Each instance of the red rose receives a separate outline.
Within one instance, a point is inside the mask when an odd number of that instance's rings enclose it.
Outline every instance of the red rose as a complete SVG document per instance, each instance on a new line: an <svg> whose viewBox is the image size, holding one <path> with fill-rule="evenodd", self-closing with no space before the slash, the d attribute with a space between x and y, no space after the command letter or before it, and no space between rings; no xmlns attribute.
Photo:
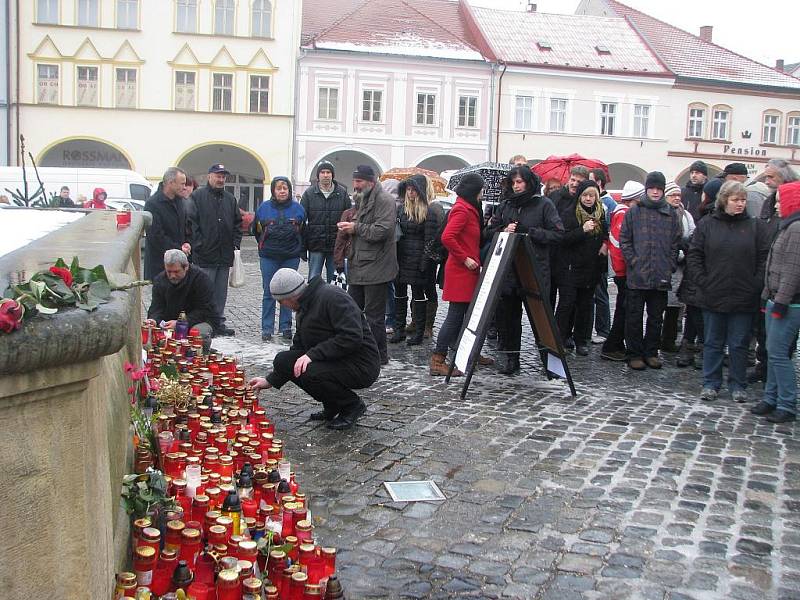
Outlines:
<svg viewBox="0 0 800 600"><path fill-rule="evenodd" d="M73 279L72 274L68 268L52 266L49 270L51 273L61 278L68 287L72 287Z"/></svg>
<svg viewBox="0 0 800 600"><path fill-rule="evenodd" d="M0 302L0 331L4 333L10 333L20 328L25 310L23 305L15 300L3 298Z"/></svg>

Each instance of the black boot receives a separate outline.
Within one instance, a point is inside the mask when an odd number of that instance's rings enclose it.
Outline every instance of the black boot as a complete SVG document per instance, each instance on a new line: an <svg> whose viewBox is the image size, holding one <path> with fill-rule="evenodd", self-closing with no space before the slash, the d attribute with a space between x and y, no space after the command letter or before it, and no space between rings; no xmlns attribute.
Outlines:
<svg viewBox="0 0 800 600"><path fill-rule="evenodd" d="M694 365L695 358L695 354L690 345L686 340L683 340L681 344L676 362L677 366L682 368L692 366Z"/></svg>
<svg viewBox="0 0 800 600"><path fill-rule="evenodd" d="M406 339L406 326L407 310L408 296L402 297L395 297L395 313L396 317L395 322L396 323L393 335L389 340L389 343L399 343Z"/></svg>
<svg viewBox="0 0 800 600"><path fill-rule="evenodd" d="M436 298L427 300L426 313L426 317L424 335L425 338L429 338L433 337L432 332L438 308L438 300Z"/></svg>
<svg viewBox="0 0 800 600"><path fill-rule="evenodd" d="M678 329L678 322L680 314L680 307L666 307L662 328L661 342L660 347L662 351L670 353L678 352L678 348L676 344Z"/></svg>
<svg viewBox="0 0 800 600"><path fill-rule="evenodd" d="M412 318L417 325L413 335L407 339L407 345L419 345L422 343L424 336L424 326L426 315L426 310L427 300L412 300Z"/></svg>

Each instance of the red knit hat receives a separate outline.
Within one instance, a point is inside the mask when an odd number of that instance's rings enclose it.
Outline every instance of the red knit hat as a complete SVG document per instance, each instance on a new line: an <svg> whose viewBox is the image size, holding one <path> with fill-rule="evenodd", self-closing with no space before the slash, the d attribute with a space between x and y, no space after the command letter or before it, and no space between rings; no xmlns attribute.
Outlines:
<svg viewBox="0 0 800 600"><path fill-rule="evenodd" d="M778 187L780 207L780 216L785 219L794 213L800 211L800 180L782 185Z"/></svg>

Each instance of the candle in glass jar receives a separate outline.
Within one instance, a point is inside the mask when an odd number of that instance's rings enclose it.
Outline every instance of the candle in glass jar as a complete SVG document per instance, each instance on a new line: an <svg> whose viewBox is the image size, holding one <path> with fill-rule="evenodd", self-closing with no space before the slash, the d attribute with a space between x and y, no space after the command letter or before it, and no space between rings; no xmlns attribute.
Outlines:
<svg viewBox="0 0 800 600"><path fill-rule="evenodd" d="M141 546L136 549L134 556L134 570L136 577L137 584L140 586L149 586L152 581L153 572L155 568L157 557L156 550L148 546Z"/></svg>
<svg viewBox="0 0 800 600"><path fill-rule="evenodd" d="M217 600L241 600L242 596L241 585L237 571L233 569L227 569L220 572L217 577L216 588Z"/></svg>
<svg viewBox="0 0 800 600"><path fill-rule="evenodd" d="M166 523L166 533L165 548L175 550L179 550L181 546L181 535L185 525L181 520L172 520Z"/></svg>

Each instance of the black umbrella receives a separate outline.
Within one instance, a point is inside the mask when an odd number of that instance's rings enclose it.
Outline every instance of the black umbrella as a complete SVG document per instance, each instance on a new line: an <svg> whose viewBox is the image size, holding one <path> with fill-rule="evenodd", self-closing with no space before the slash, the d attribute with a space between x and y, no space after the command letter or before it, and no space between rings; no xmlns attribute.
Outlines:
<svg viewBox="0 0 800 600"><path fill-rule="evenodd" d="M454 190L465 174L474 173L479 175L485 180L483 202L498 203L502 195L501 181L507 176L508 171L514 166L507 163L486 162L466 167L458 171L451 176L448 183L448 189Z"/></svg>

